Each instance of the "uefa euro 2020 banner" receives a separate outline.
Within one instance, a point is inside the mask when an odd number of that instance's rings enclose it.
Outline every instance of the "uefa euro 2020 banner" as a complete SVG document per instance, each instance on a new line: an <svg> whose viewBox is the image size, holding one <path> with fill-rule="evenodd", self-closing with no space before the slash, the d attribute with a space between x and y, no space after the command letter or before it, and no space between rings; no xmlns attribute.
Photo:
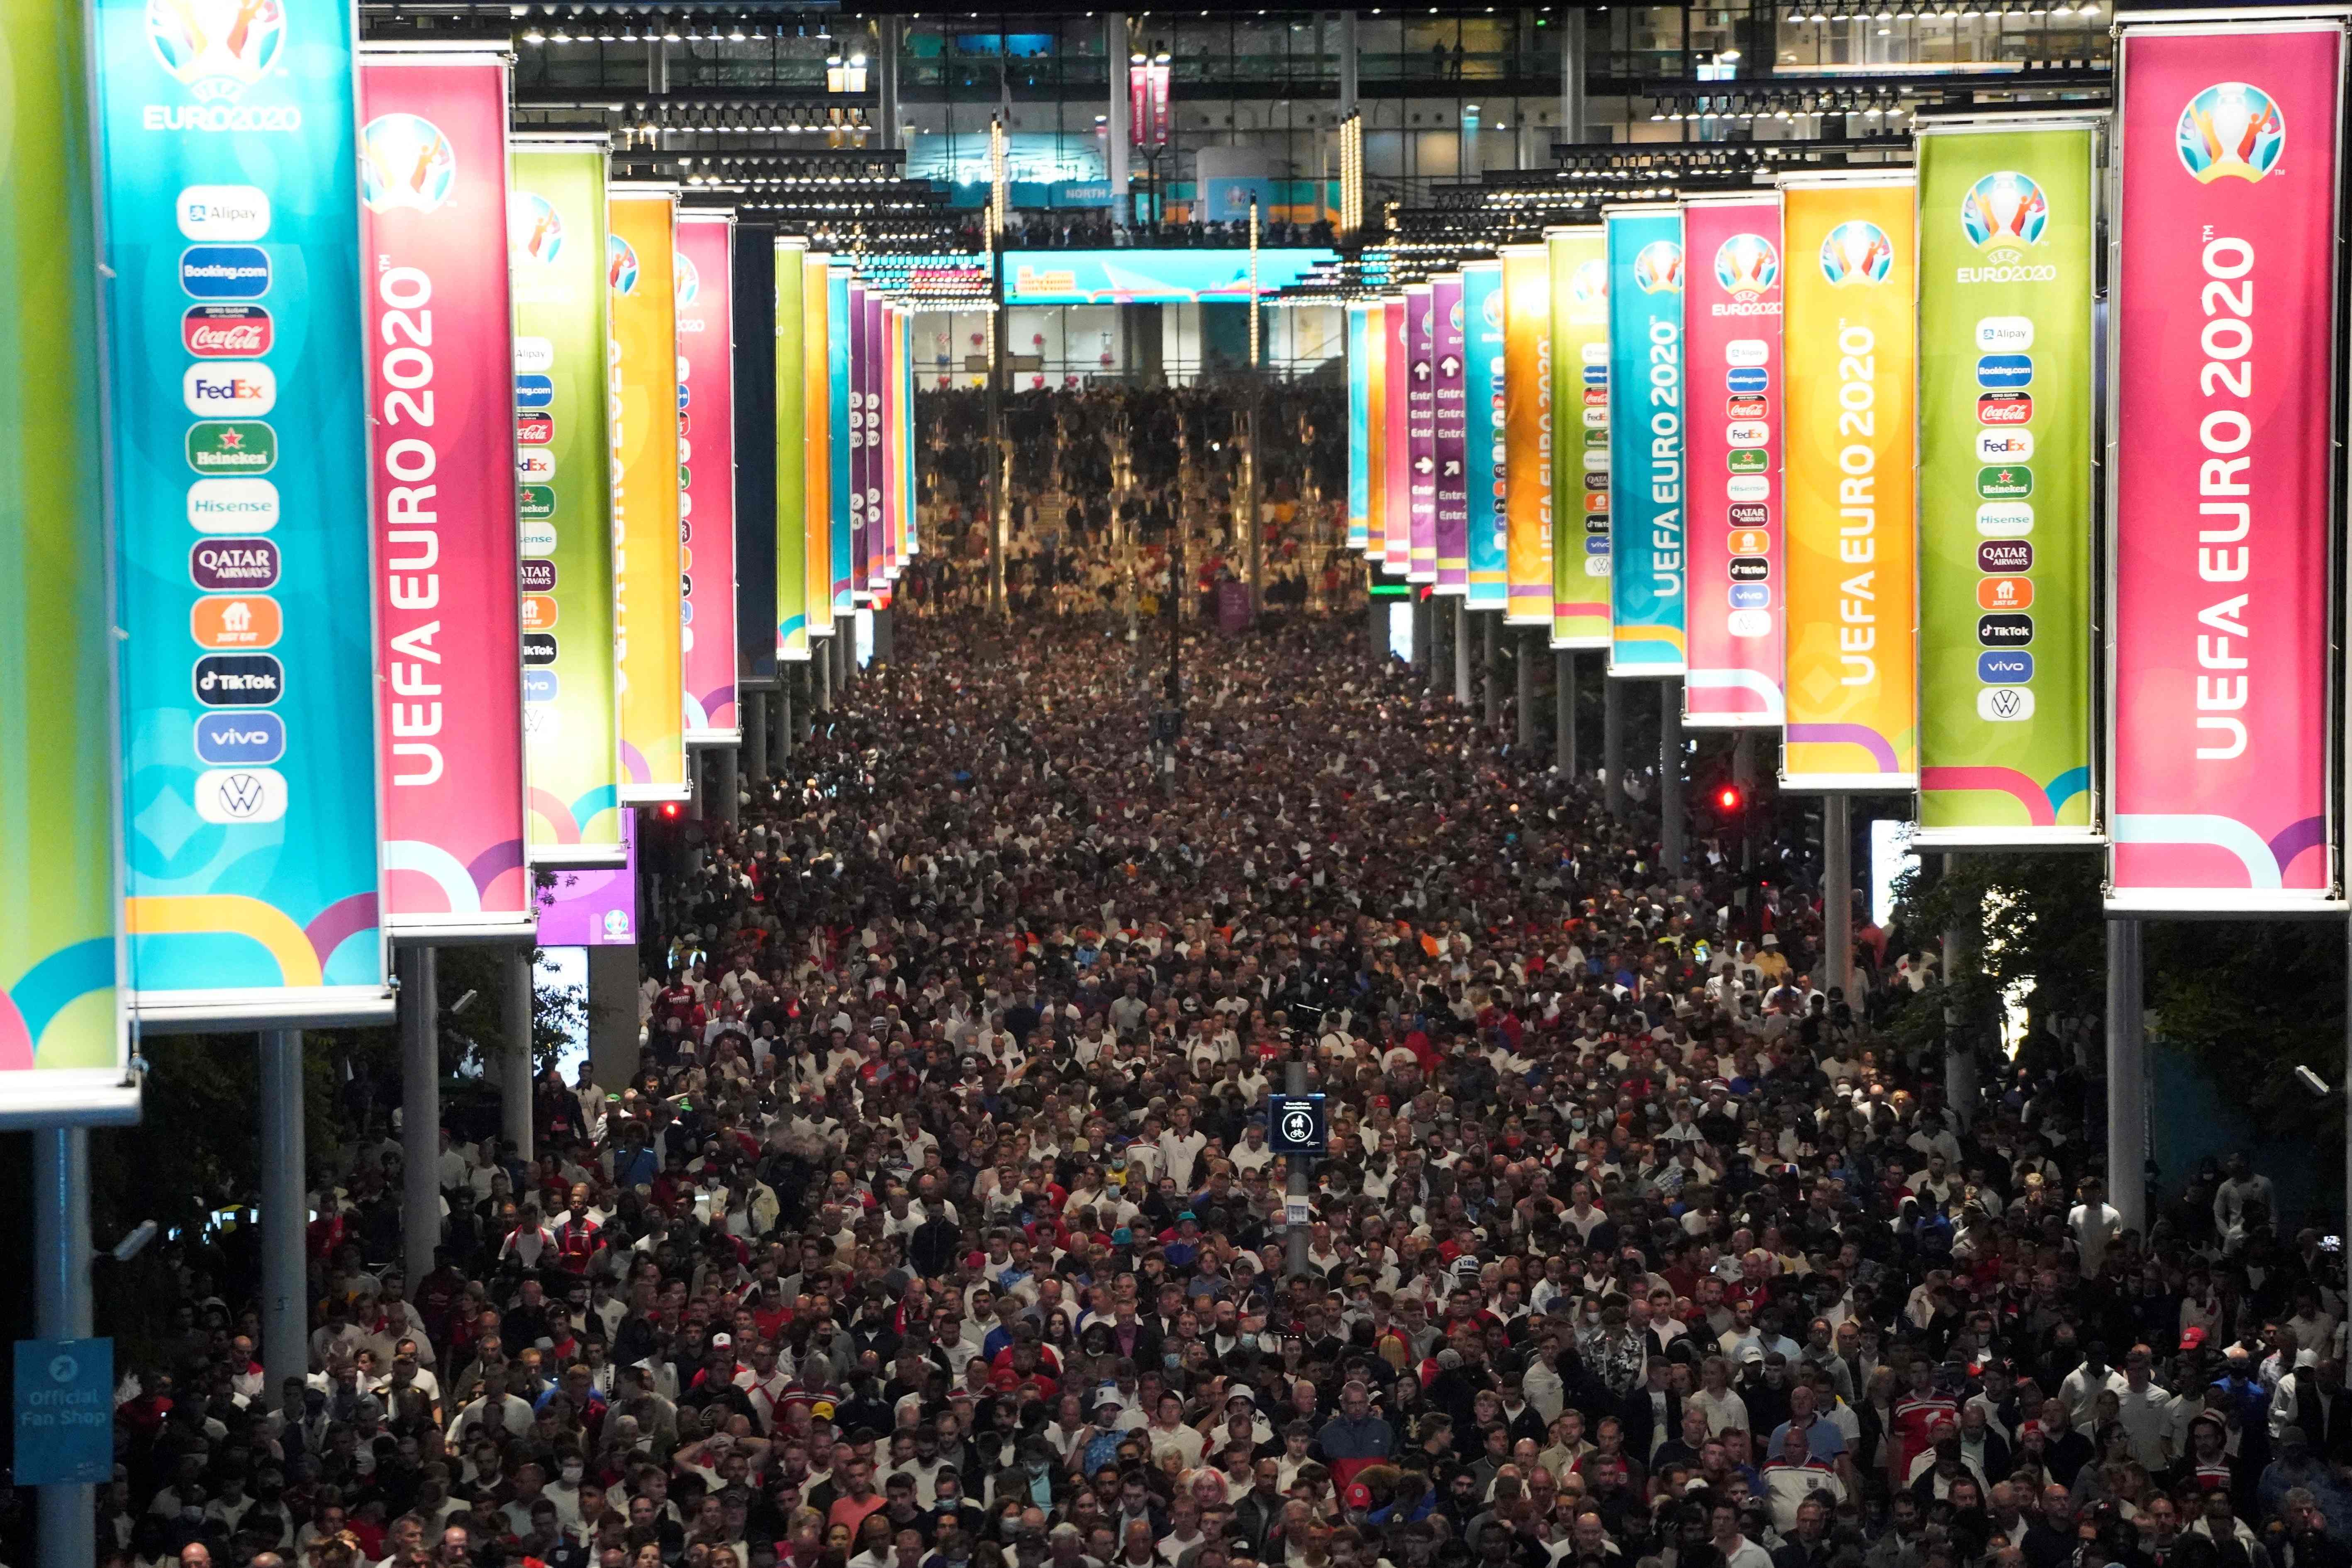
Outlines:
<svg viewBox="0 0 2352 1568"><path fill-rule="evenodd" d="M1503 612L1507 604L1505 494L1507 486L1505 320L1502 264L1498 260L1468 262L1464 270L1466 498L1469 609Z"/></svg>
<svg viewBox="0 0 2352 1568"><path fill-rule="evenodd" d="M1916 785L1914 535L1915 221L1912 175L1795 176L1782 181L1784 342L1789 395L1783 434L1784 530L1788 567L1783 783L1793 789L1905 791Z"/></svg>
<svg viewBox="0 0 2352 1568"><path fill-rule="evenodd" d="M1384 566L1386 548L1386 371L1388 331L1385 301L1374 299L1364 302L1364 348L1365 534L1362 543L1370 567L1376 574Z"/></svg>
<svg viewBox="0 0 2352 1568"><path fill-rule="evenodd" d="M516 447L523 559L542 562L520 585L525 740L530 806L529 859L533 865L620 865L624 860L614 640L614 550L610 517L612 464L609 388L605 141L600 137L514 135L507 234L515 308L513 390L516 426L545 440Z"/></svg>
<svg viewBox="0 0 2352 1568"><path fill-rule="evenodd" d="M515 584L518 570L554 570L542 560L519 564L516 454L544 448L550 428L546 410L516 415L511 397L511 306L507 254L507 67L502 56L478 51L372 46L362 50L360 152L374 514L378 531L377 631L386 765L383 793L385 925L404 937L450 939L530 934L536 920L524 858L523 653Z"/></svg>
<svg viewBox="0 0 2352 1568"><path fill-rule="evenodd" d="M1411 431L1411 360L1407 302L1402 292L1384 300L1384 567L1389 573L1410 581L1412 578Z"/></svg>
<svg viewBox="0 0 2352 1568"><path fill-rule="evenodd" d="M383 1021L392 1016L380 896L368 443L352 6L335 0L98 0L97 16L118 555L130 968L136 1011L147 1027L244 1028Z"/></svg>
<svg viewBox="0 0 2352 1568"><path fill-rule="evenodd" d="M776 538L776 595L775 656L781 664L808 660L810 545L808 539L810 455L815 454L814 467L823 468L823 444L807 439L803 355L807 343L803 280L807 241L802 236L775 236L772 245L775 287L774 327L774 418Z"/></svg>
<svg viewBox="0 0 2352 1568"><path fill-rule="evenodd" d="M1437 594L1466 598L1468 564L1468 499L1466 495L1464 274L1451 270L1431 279L1433 453L1434 460L1434 532Z"/></svg>
<svg viewBox="0 0 2352 1568"><path fill-rule="evenodd" d="M1685 348L1684 343L1685 260L1681 211L1675 206L1625 207L1605 212L1610 296L1609 418L1611 429L1610 497L1612 609L1608 673L1620 676L1679 676L1685 669Z"/></svg>
<svg viewBox="0 0 2352 1568"><path fill-rule="evenodd" d="M834 627L832 528L834 472L830 456L833 411L828 297L831 257L824 253L811 251L803 256L801 284L803 303L801 355L804 500L802 513L806 547L805 591L808 637L814 639L831 635ZM803 659L810 656L805 647L793 656Z"/></svg>
<svg viewBox="0 0 2352 1568"><path fill-rule="evenodd" d="M694 745L734 744L740 737L737 700L737 665L731 306L734 217L730 212L688 212L678 214L677 264L680 539L684 601L682 634L686 741Z"/></svg>
<svg viewBox="0 0 2352 1568"><path fill-rule="evenodd" d="M1408 285L1405 291L1405 335L1407 357L1407 428L1409 446L1410 582L1436 584L1439 580L1437 547L1436 341L1433 285L1427 282Z"/></svg>
<svg viewBox="0 0 2352 1568"><path fill-rule="evenodd" d="M675 188L665 184L614 185L608 190L607 288L611 299L613 518L615 561L615 625L624 804L683 799L688 795L683 739L682 556L678 532L677 342L675 287Z"/></svg>
<svg viewBox="0 0 2352 1568"><path fill-rule="evenodd" d="M1346 363L1348 385L1347 546L1361 551L1368 543L1370 439L1367 429L1369 401L1366 306L1360 301L1350 301L1346 308Z"/></svg>
<svg viewBox="0 0 2352 1568"><path fill-rule="evenodd" d="M2340 657L2330 650L2330 599L2340 527L2336 411L2342 325L2336 315L2345 29L2341 19L2239 19L2124 25L2118 47L2119 193L2111 394L2117 438L2110 512L2110 910L2160 914L2319 910L2342 906L2335 770L2340 752Z"/></svg>
<svg viewBox="0 0 2352 1568"><path fill-rule="evenodd" d="M2092 839L2093 472L2097 123L2021 115L1934 122L1919 131L1919 826L1915 847L2084 844Z"/></svg>
<svg viewBox="0 0 2352 1568"><path fill-rule="evenodd" d="M1505 372L1503 376L1505 461L1502 466L1507 624L1549 628L1551 622L1554 422L1550 329L1551 306L1549 260L1542 245L1507 246L1501 251Z"/></svg>
<svg viewBox="0 0 2352 1568"><path fill-rule="evenodd" d="M1686 442L1689 581L1685 723L1694 727L1777 727L1781 721L1782 622L1788 571L1781 528L1780 435L1788 392L1781 340L1781 238L1779 198L1766 193L1694 199L1685 204L1688 413Z"/></svg>
<svg viewBox="0 0 2352 1568"><path fill-rule="evenodd" d="M1611 644L1611 376L1610 277L1604 230L1597 225L1546 233L1552 308L1550 349L1554 437L1551 647L1603 650Z"/></svg>
<svg viewBox="0 0 2352 1568"><path fill-rule="evenodd" d="M93 125L82 88L89 76L84 11L78 0L41 0L12 10L8 47L0 58L0 256L15 283L0 305L0 340L21 371L0 384L0 816L11 828L0 852L0 1124L130 1120L137 1116L118 921L119 797L104 478L96 242L89 173Z"/></svg>

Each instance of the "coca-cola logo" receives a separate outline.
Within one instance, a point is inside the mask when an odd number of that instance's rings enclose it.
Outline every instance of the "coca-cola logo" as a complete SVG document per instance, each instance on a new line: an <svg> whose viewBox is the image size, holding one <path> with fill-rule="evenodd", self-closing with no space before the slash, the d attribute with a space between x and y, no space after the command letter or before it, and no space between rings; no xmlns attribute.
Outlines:
<svg viewBox="0 0 2352 1568"><path fill-rule="evenodd" d="M183 318L184 344L188 351L202 358L254 358L267 353L274 342L274 324L266 308L253 305L200 305L190 308Z"/></svg>

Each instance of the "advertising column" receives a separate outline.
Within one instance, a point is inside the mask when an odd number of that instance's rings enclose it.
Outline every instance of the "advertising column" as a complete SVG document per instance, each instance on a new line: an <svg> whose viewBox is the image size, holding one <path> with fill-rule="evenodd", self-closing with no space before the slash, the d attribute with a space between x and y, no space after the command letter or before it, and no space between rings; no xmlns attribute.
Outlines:
<svg viewBox="0 0 2352 1568"><path fill-rule="evenodd" d="M0 335L23 365L40 367L0 384L0 819L13 826L0 854L0 1120L49 1124L136 1116L140 1091L131 1076L119 921L120 834L114 644L105 487L96 233L89 180L92 120L81 89L89 67L81 5L50 0L12 13L9 52L0 57L0 256L15 283L0 305Z"/></svg>
<svg viewBox="0 0 2352 1568"><path fill-rule="evenodd" d="M1551 625L1554 422L1550 284L1548 256L1540 245L1507 247L1502 254L1505 350L1503 438L1507 455L1502 468L1506 542L1507 624L1548 628Z"/></svg>
<svg viewBox="0 0 2352 1568"><path fill-rule="evenodd" d="M1920 848L2083 843L2092 839L2094 303L2096 277L2096 122L2022 116L1923 125L1919 137L1919 559Z"/></svg>
<svg viewBox="0 0 2352 1568"><path fill-rule="evenodd" d="M1611 435L1610 497L1612 609L1608 672L1614 676L1677 676L1685 671L1685 581L1684 468L1684 254L1679 208L1637 207L1606 212L1610 312L1609 416Z"/></svg>
<svg viewBox="0 0 2352 1568"><path fill-rule="evenodd" d="M1770 727L1782 722L1782 622L1787 569L1781 537L1780 436L1787 391L1781 352L1780 222L1779 197L1768 194L1693 199L1684 208L1689 250L1687 331L1690 417L1687 439L1691 567L1685 724L1696 727Z"/></svg>
<svg viewBox="0 0 2352 1568"><path fill-rule="evenodd" d="M1385 510L1384 566L1391 575L1411 580L1412 499L1410 414L1411 382L1407 301L1401 294L1384 302L1384 507Z"/></svg>
<svg viewBox="0 0 2352 1568"><path fill-rule="evenodd" d="M1407 418L1411 533L1409 580L1434 584L1440 580L1437 565L1436 407L1435 331L1432 285L1425 283L1406 286L1405 296L1407 368Z"/></svg>
<svg viewBox="0 0 2352 1568"><path fill-rule="evenodd" d="M2342 706L2329 616L2340 525L2337 276L2344 31L2341 20L2243 20L2123 27L2118 49L2120 196L2112 225L2116 309L2109 383L2118 441L2112 456L2109 721L2113 791L2108 909L2151 915L2341 908L2336 791Z"/></svg>
<svg viewBox="0 0 2352 1568"><path fill-rule="evenodd" d="M376 1023L392 1018L381 915L368 442L352 7L324 0L289 0L248 9L99 0L98 26L116 512L131 977L140 1020L160 1030Z"/></svg>
<svg viewBox="0 0 2352 1568"><path fill-rule="evenodd" d="M847 283L846 354L846 418L836 433L848 447L849 589L852 606L870 601L869 571L875 528L868 504L871 486L871 467L868 438L870 427L866 398L872 377L870 356L872 350L866 288L852 273Z"/></svg>
<svg viewBox="0 0 2352 1568"><path fill-rule="evenodd" d="M1350 301L1346 307L1346 364L1348 378L1348 445L1346 538L1348 547L1362 551L1368 545L1369 476L1370 444L1368 431L1369 396L1366 307L1360 301Z"/></svg>
<svg viewBox="0 0 2352 1568"><path fill-rule="evenodd" d="M524 741L529 785L529 861L536 865L618 865L623 857L614 629L614 543L609 520L613 469L608 401L605 140L593 138L514 134L507 235L515 312L513 381L520 496Z"/></svg>
<svg viewBox="0 0 2352 1568"><path fill-rule="evenodd" d="M831 355L828 303L829 255L812 252L805 256L802 271L802 461L805 497L802 514L806 552L805 585L808 635L814 639L831 635L834 628L833 559L834 475L832 457Z"/></svg>
<svg viewBox="0 0 2352 1568"><path fill-rule="evenodd" d="M512 413L512 305L506 256L508 65L499 54L372 46L361 51L361 161L378 569L376 611L388 767L384 792L385 925L396 935L431 940L530 933L534 920L523 855L526 827L517 518L517 453L544 449L551 423L547 410ZM267 647L277 612L267 601L227 601L216 635Z"/></svg>
<svg viewBox="0 0 2352 1568"><path fill-rule="evenodd" d="M781 662L804 662L809 656L809 594L807 581L811 547L805 532L810 494L808 455L813 449L818 455L814 467L823 468L821 443L812 447L806 436L803 287L805 238L792 235L773 241L776 289L774 321L774 425L776 506L776 656Z"/></svg>
<svg viewBox="0 0 2352 1568"><path fill-rule="evenodd" d="M1783 783L1790 789L1849 791L1911 789L1916 783L1914 538L1914 190L1906 174L1790 178L1782 182L1786 272L1784 326L1790 397L1784 433L1788 612Z"/></svg>
<svg viewBox="0 0 2352 1568"><path fill-rule="evenodd" d="M614 485L612 508L616 579L615 655L618 670L624 804L689 798L683 739L682 549L679 538L677 413L680 397L674 266L676 193L670 185L614 185L608 193L607 282L612 315Z"/></svg>
<svg viewBox="0 0 2352 1568"><path fill-rule="evenodd" d="M685 741L690 745L732 745L741 738L737 702L737 667L731 304L734 215L730 211L696 211L678 214L677 264L679 483Z"/></svg>
<svg viewBox="0 0 2352 1568"><path fill-rule="evenodd" d="M1551 307L1550 352L1554 438L1552 555L1552 648L1606 649L1611 645L1612 581L1610 491L1611 450L1610 279L1604 229L1593 226L1551 231L1546 235Z"/></svg>
<svg viewBox="0 0 2352 1568"><path fill-rule="evenodd" d="M1464 275L1451 271L1433 278L1431 287L1433 414L1433 449L1435 461L1434 520L1436 592L1447 596L1466 596L1468 562L1465 434L1465 338Z"/></svg>
<svg viewBox="0 0 2352 1568"><path fill-rule="evenodd" d="M1469 601L1471 610L1501 611L1507 608L1506 510L1507 475L1505 328L1502 266L1499 261L1468 263L1464 271L1465 431Z"/></svg>
<svg viewBox="0 0 2352 1568"><path fill-rule="evenodd" d="M829 404L828 423L831 501L830 545L831 549L832 617L836 623L847 621L853 613L854 545L851 413L852 348L849 269L845 264L828 266L826 282L827 346L825 394Z"/></svg>

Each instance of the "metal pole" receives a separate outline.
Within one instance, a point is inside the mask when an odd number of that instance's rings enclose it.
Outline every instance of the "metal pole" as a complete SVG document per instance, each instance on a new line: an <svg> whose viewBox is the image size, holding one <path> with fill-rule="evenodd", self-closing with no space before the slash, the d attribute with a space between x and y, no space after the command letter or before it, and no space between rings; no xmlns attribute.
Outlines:
<svg viewBox="0 0 2352 1568"><path fill-rule="evenodd" d="M745 725L743 759L749 780L755 784L765 780L769 765L768 715L769 693L753 689L740 694Z"/></svg>
<svg viewBox="0 0 2352 1568"><path fill-rule="evenodd" d="M846 629L837 625L836 632L815 649L812 663L812 677L815 684L814 705L815 712L820 715L829 713L833 706L833 672L834 655L831 644L847 632Z"/></svg>
<svg viewBox="0 0 2352 1568"><path fill-rule="evenodd" d="M711 755L710 778L713 810L708 814L731 826L740 821L740 787L738 747L723 746L714 749Z"/></svg>
<svg viewBox="0 0 2352 1568"><path fill-rule="evenodd" d="M1307 1250L1310 1228L1304 1223L1286 1222L1286 1277L1295 1279L1304 1276L1308 1270ZM1289 1155L1286 1195L1291 1199L1307 1199L1311 1192L1307 1156ZM1286 1067L1286 1093L1303 1096L1308 1092L1307 1062L1297 1048Z"/></svg>
<svg viewBox="0 0 2352 1568"><path fill-rule="evenodd" d="M1623 682L1608 676L1604 664L1603 684L1603 760L1606 808L1610 816L1622 820L1627 813L1628 804L1623 779L1624 728Z"/></svg>
<svg viewBox="0 0 2352 1568"><path fill-rule="evenodd" d="M1976 1031L1982 1019L1969 1017L1947 1002L1948 1035L1945 1063L1946 1103L1965 1132L1971 1124L1978 1100ZM1943 936L1944 973L1949 997L1951 984L1974 966L1972 930L1980 915L1974 907L1964 908L1956 895ZM1953 851L1942 855L1945 881L1957 883L1960 856Z"/></svg>
<svg viewBox="0 0 2352 1568"><path fill-rule="evenodd" d="M532 1100L534 1071L533 1032L535 1004L533 972L534 949L524 946L509 955L504 1002L505 1064L501 1078L502 1135L514 1158L527 1164L535 1157Z"/></svg>
<svg viewBox="0 0 2352 1568"><path fill-rule="evenodd" d="M1499 728L1501 716L1502 650L1503 627L1500 612L1479 615L1485 664L1484 723L1489 730Z"/></svg>
<svg viewBox="0 0 2352 1568"><path fill-rule="evenodd" d="M1559 49L1559 141L1567 142L1581 142L1586 135L1584 75L1587 50L1583 12L1580 9L1565 9L1559 18L1562 24L1556 33Z"/></svg>
<svg viewBox="0 0 2352 1568"><path fill-rule="evenodd" d="M1579 768L1576 727L1577 689L1577 669L1575 651L1569 649L1555 650L1555 768L1562 776L1573 779ZM1532 635L1543 635L1539 630Z"/></svg>
<svg viewBox="0 0 2352 1568"><path fill-rule="evenodd" d="M1680 876L1685 865L1685 843L1682 778L1683 768L1682 682L1671 677L1660 682L1659 806L1661 820L1662 866L1669 877Z"/></svg>
<svg viewBox="0 0 2352 1568"><path fill-rule="evenodd" d="M438 1087L439 1059L436 954L429 946L402 947L397 954L401 981L398 1001L403 1067L403 1219L404 1258L409 1289L415 1290L435 1266L434 1254L441 1234L440 1196L437 1180Z"/></svg>
<svg viewBox="0 0 2352 1568"><path fill-rule="evenodd" d="M1821 975L1816 981L1823 990L1848 991L1853 947L1851 836L1850 798L1841 793L1823 796L1823 829L1824 869L1822 885L1823 952Z"/></svg>
<svg viewBox="0 0 2352 1568"><path fill-rule="evenodd" d="M1107 134L1107 158L1111 213L1116 229L1123 230L1131 225L1133 214L1129 186L1129 150L1133 135L1129 118L1130 47L1125 13L1109 12L1105 16L1105 56L1108 65Z"/></svg>
<svg viewBox="0 0 2352 1568"><path fill-rule="evenodd" d="M2109 1200L2119 1212L2125 1228L2147 1234L2145 1172L2147 1156L2145 1040L2141 922L2129 917L2107 920L2107 1161Z"/></svg>
<svg viewBox="0 0 2352 1568"><path fill-rule="evenodd" d="M1433 697L1444 692L1450 676L1452 655L1450 650L1450 632L1452 619L1442 601L1431 594L1425 601L1428 620L1430 659L1426 673L1426 691Z"/></svg>
<svg viewBox="0 0 2352 1568"><path fill-rule="evenodd" d="M1456 704L1466 709L1473 701L1473 662L1475 656L1475 626L1467 606L1466 598L1456 597L1451 600L1454 637L1454 694Z"/></svg>
<svg viewBox="0 0 2352 1568"><path fill-rule="evenodd" d="M1407 591L1412 622L1412 667L1418 671L1425 672L1434 664L1434 651L1433 646L1433 628L1427 601L1419 596L1408 583Z"/></svg>
<svg viewBox="0 0 2352 1568"><path fill-rule="evenodd" d="M1744 802L1751 802L1755 778L1756 731L1743 728L1736 733L1732 761L1732 779ZM1753 847L1743 819L1739 835L1739 869L1743 873L1751 869Z"/></svg>
<svg viewBox="0 0 2352 1568"><path fill-rule="evenodd" d="M899 58L903 20L896 16L883 16L877 24L877 108L882 147L885 151L898 149L900 128Z"/></svg>
<svg viewBox="0 0 2352 1568"><path fill-rule="evenodd" d="M773 760L780 776L789 767L793 752L795 739L793 684L800 677L793 675L781 679L778 695L778 720L772 740Z"/></svg>
<svg viewBox="0 0 2352 1568"><path fill-rule="evenodd" d="M81 1127L43 1127L33 1133L35 1172L36 1330L40 1338L86 1340L93 1336L88 1131ZM97 1560L93 1489L88 1484L57 1484L39 1487L37 1510L42 1568L87 1568Z"/></svg>
<svg viewBox="0 0 2352 1568"><path fill-rule="evenodd" d="M1353 9L1339 13L1340 38L1339 67L1340 99L1338 108L1338 118L1342 121L1358 111L1360 93L1359 16Z"/></svg>
<svg viewBox="0 0 2352 1568"><path fill-rule="evenodd" d="M1263 612L1264 570L1260 497L1259 438L1262 393L1262 314L1259 302L1259 256L1261 216L1256 195L1251 195L1249 213L1249 393L1245 406L1246 439L1244 454L1245 519L1250 608L1253 618Z"/></svg>
<svg viewBox="0 0 2352 1568"><path fill-rule="evenodd" d="M1521 629L1515 654L1517 679L1516 697L1517 712L1517 743L1522 751L1530 751L1536 746L1538 732L1536 711L1536 668L1538 661L1536 633L1530 629Z"/></svg>
<svg viewBox="0 0 2352 1568"><path fill-rule="evenodd" d="M306 1255L308 1212L303 1033L299 1030L271 1030L259 1035L262 1274L261 1334L268 1397L275 1401L286 1380L307 1377L310 1370Z"/></svg>

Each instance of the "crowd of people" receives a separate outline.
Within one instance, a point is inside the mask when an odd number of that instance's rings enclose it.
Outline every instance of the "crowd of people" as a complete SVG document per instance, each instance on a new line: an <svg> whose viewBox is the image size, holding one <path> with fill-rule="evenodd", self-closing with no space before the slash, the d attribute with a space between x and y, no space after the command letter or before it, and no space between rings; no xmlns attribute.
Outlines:
<svg viewBox="0 0 2352 1568"><path fill-rule="evenodd" d="M1893 941L1881 1007L1857 1008L1822 963L1819 910L1801 886L1749 887L1728 855L1662 870L1654 837L1363 645L1361 618L1293 617L1245 635L1194 639L1181 737L1155 739L1150 650L1051 623L933 608L814 721L785 779L762 779L646 909L638 1059L541 1083L531 1151L447 1139L437 1168L449 1211L433 1272L404 1281L398 1236L353 1218L371 1195L401 1191L396 1139L354 1139L317 1183L310 1376L268 1387L256 1354L257 1281L221 1277L191 1248L172 1340L127 1375L117 1415L121 1469L98 1502L103 1568L2338 1568L2352 1532L2342 1267L2330 1240L2281 1237L2269 1183L2238 1161L2198 1207L2127 1232L2102 1192L2098 1144L2042 1067L1984 1071L1954 1099L1941 1044L1898 1045L1871 1021L1935 990L1935 958ZM1291 1266L1290 1159L1270 1148L1266 1105L1297 1061L1328 1111L1328 1151L1306 1166L1304 1270Z"/></svg>

